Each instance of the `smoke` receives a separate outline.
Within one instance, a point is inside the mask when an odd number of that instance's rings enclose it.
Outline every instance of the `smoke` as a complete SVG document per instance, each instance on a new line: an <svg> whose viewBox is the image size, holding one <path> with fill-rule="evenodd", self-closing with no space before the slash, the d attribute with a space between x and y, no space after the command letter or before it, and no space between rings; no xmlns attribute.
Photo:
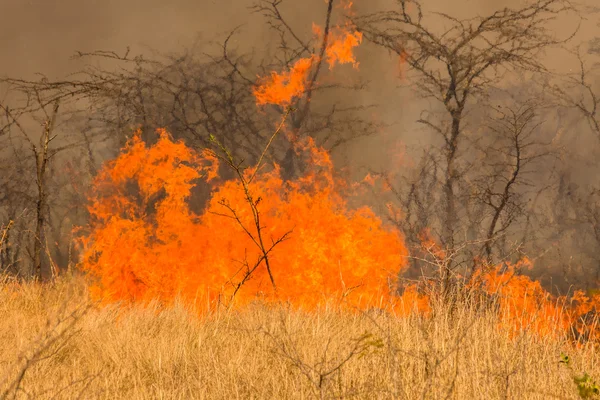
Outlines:
<svg viewBox="0 0 600 400"><path fill-rule="evenodd" d="M42 0L1 0L0 5L3 11L0 17L0 48L6 59L2 66L2 74L31 78L34 73L42 72L52 78L62 78L82 66L69 60L75 51L112 50L120 53L129 45L134 53L150 49L161 51L178 51L188 46L201 34L203 40L214 40L233 27L248 23L248 7L252 1L240 0L206 1L178 0L170 2L155 0L144 1L140 0L96 0L49 2ZM261 27L250 33L255 39L261 35Z"/></svg>
<svg viewBox="0 0 600 400"><path fill-rule="evenodd" d="M68 59L76 50L89 51L98 49L121 51L130 45L133 53L150 49L161 51L178 51L191 45L200 33L202 40L207 42L221 38L223 34L237 26L243 25L243 35L237 37L240 47L260 49L262 44L269 36L260 14L252 14L248 8L254 4L254 0L176 0L167 2L156 0L97 0L49 2L42 0L0 0L0 6L3 11L0 17L0 48L5 56L0 70L0 74L28 78L39 72L59 79L82 66ZM448 2L444 0L429 0L423 2L424 8L458 17L470 17L487 14L504 7L516 7L522 5L522 0L487 1L465 0ZM282 2L282 9L289 17L292 27L311 35L310 22L323 23L318 19L324 15L325 4L320 0ZM358 14L389 8L395 4L394 0L356 1L352 5ZM361 63L365 76L374 77L365 66L370 65L379 70L390 70L382 65L387 57L369 52L369 58L361 57ZM588 40L595 35L597 19L592 15L582 25L577 37L579 41ZM568 33L573 25L563 22L557 25L557 34ZM552 58L551 68L563 65L565 60L557 56ZM378 87L387 83L386 77L372 81ZM586 0L586 5L595 6L594 0Z"/></svg>
<svg viewBox="0 0 600 400"><path fill-rule="evenodd" d="M97 0L48 2L43 0L0 0L0 48L4 56L0 75L36 79L36 73L43 73L50 79L60 80L81 69L84 61L69 59L76 51L113 50L122 54L129 45L132 54L178 53L195 45L201 51L209 53L219 52L218 43L234 28L240 26L240 30L232 39L232 46L243 52L254 52L257 60L272 54L278 35L265 24L263 14L250 12L254 0L220 0L208 1L176 0L168 2L155 0ZM420 150L434 144L430 131L416 123L421 111L433 107L428 102L416 97L410 89L400 87L407 84L407 74L397 58L366 42L358 48L356 57L360 64L360 70L356 71L348 64L334 76L348 82L357 77L369 82L367 89L347 97L339 91L333 91L313 103L316 108L323 107L333 100L343 100L347 106L378 106L363 113L388 126L377 135L358 139L333 154L336 166L352 166L355 178L365 175L361 167L380 169L397 168L398 160L390 160L392 150L406 145L405 162L419 162ZM291 27L307 40L313 36L312 23L324 24L326 4L322 0L284 1L280 7ZM463 18L485 15L503 7L519 7L523 0L487 1L465 0L424 0L424 9ZM587 133L582 125L562 136L574 155L583 151L596 152L597 138ZM563 72L577 68L577 61L558 50L547 54L546 65L552 70ZM353 6L357 15L392 8L396 2L392 0L365 1L357 0ZM597 18L590 14L580 27L573 44L584 43L597 33ZM555 23L557 36L566 37L573 31L577 21L572 19ZM583 184L587 183L589 167L574 162L570 172ZM588 6L594 6L595 0L587 0Z"/></svg>

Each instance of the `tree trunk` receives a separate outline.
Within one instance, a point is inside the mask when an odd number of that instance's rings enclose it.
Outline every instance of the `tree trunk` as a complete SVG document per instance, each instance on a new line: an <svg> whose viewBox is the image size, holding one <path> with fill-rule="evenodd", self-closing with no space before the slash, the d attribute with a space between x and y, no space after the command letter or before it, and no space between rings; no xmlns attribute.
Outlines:
<svg viewBox="0 0 600 400"><path fill-rule="evenodd" d="M33 150L36 158L36 164L38 195L36 206L36 224L34 248L34 278L41 281L43 277L42 272L42 253L44 248L45 238L44 232L45 224L45 217L46 201L47 195L45 189L45 174L49 158L49 144L52 139L51 134L54 127L59 105L57 101L54 106L51 117L44 124L44 129L40 139L40 148L38 149L34 146Z"/></svg>

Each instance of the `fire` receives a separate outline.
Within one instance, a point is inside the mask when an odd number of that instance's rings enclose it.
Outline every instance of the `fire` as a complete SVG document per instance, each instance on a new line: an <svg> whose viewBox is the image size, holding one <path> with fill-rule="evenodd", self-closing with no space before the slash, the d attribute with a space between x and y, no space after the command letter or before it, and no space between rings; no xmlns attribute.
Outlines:
<svg viewBox="0 0 600 400"><path fill-rule="evenodd" d="M252 228L252 213L245 199L242 185L237 181L218 182L216 175L218 162L208 151L198 155L181 143L174 143L163 129L158 143L148 148L140 139L139 132L132 138L117 159L107 164L95 180L89 208L93 220L84 239L83 267L95 281L91 294L106 301L146 301L157 299L169 304L177 296L196 304L214 304L231 298L249 265L259 259L260 253L241 225ZM401 234L397 230L385 227L369 208L350 210L336 188L332 164L327 153L309 141L303 144L309 167L306 175L295 181L283 182L277 164L268 172L258 172L248 186L254 198L260 198L259 207L265 238L270 242L290 231L289 239L278 244L271 253L270 261L277 290L272 287L263 261L235 297L239 305L259 297L268 301L281 300L308 308L332 299L343 300L346 304L363 307L390 301L395 280L404 265L406 253ZM194 214L187 204L193 185L213 183L211 197L201 215ZM227 216L224 204L236 211L239 221ZM255 172L248 168L247 178Z"/></svg>
<svg viewBox="0 0 600 400"><path fill-rule="evenodd" d="M600 314L600 294L585 295L582 291L576 291L569 299L565 296L553 296L544 289L539 282L521 274L522 269L532 266L530 259L525 258L516 263L504 263L492 266L480 265L480 267L466 284L464 288L474 294L484 294L491 301L490 306L495 305L497 311L499 328L504 329L514 336L524 331L532 332L543 337L569 337L579 344L589 341L599 342L600 338L600 330L598 326L598 318ZM420 285L412 284L407 286L397 302L396 312L400 315L405 315L411 312L429 314L431 310L431 282L423 281ZM439 247L428 233L422 236L422 246L437 257L441 257L445 254L438 254Z"/></svg>
<svg viewBox="0 0 600 400"><path fill-rule="evenodd" d="M543 289L540 283L518 273L524 263L519 263L515 265L509 264L496 266L481 275L481 281L478 280L479 274L475 274L472 282L483 282L482 290L495 297L500 308L499 313L500 324L510 329L511 333L517 333L524 330L529 330L544 336L560 334L565 332L569 323L560 306L552 296L547 291Z"/></svg>
<svg viewBox="0 0 600 400"><path fill-rule="evenodd" d="M600 341L600 331L597 326L600 309L600 296L596 295L588 296L577 290L570 299L565 296L554 297L543 288L540 283L517 273L525 265L529 265L529 259L514 265L496 266L483 276L486 291L497 296L500 308L500 323L508 327L514 332L529 330L544 336L568 335L580 343L587 340Z"/></svg>
<svg viewBox="0 0 600 400"><path fill-rule="evenodd" d="M405 264L406 252L400 232L392 228L386 228L369 208L350 209L341 193L349 184L334 179L332 163L327 152L317 147L311 139L295 141L295 150L307 159L307 173L294 181L282 181L277 164L268 172L258 172L250 168L245 171L246 188L240 180L217 182L218 161L209 151L197 154L183 144L173 142L166 131L160 130L158 144L148 148L136 133L118 158L105 166L94 182L89 209L92 218L87 236L81 238L84 245L83 268L96 280L92 295L107 301L144 301L159 299L168 303L178 295L189 301L213 304L234 299L240 304L259 297L268 300L282 300L306 307L336 298L354 306L371 306L390 301L398 274ZM305 93L313 65L322 61L317 54L295 61L289 70L259 80L253 91L257 105L273 104L287 106ZM323 53L331 69L336 63L358 64L352 52L361 43L362 35L348 25L332 27L326 39L320 27L313 25L313 33L327 45ZM204 180L212 188L210 200L200 215L193 214L188 204L192 188ZM277 243L268 255L270 268L266 267L263 253L256 239L259 233L270 243ZM248 201L248 194L256 201L261 224L256 223L256 212ZM343 1L341 7L349 13L351 2Z"/></svg>
<svg viewBox="0 0 600 400"><path fill-rule="evenodd" d="M334 300L351 307L379 307L392 304L398 316L414 312L427 314L431 312L430 282L405 287L402 296L396 296L397 278L406 265L407 251L401 234L395 227L386 227L368 206L351 210L343 193L344 189L358 187L335 178L329 154L310 139L294 141L294 148L307 164L304 175L292 181L283 181L276 163L269 170L249 168L244 171L246 187L239 180L221 181L218 175L219 161L211 151L195 152L180 142L173 142L166 130L158 130L160 140L149 148L136 132L116 159L106 164L94 181L88 209L91 217L87 232L80 238L83 246L82 267L93 280L91 295L106 302L123 301L128 302L157 300L169 305L178 297L202 310L220 304L244 304L257 299L289 302L298 307L310 308ZM494 298L498 307L499 324L513 333L529 330L545 335L569 334L596 341L600 340L595 318L600 312L600 296L576 292L570 299L552 296L537 282L517 272L531 263L525 260L521 263L481 267L466 284L466 289L475 290ZM253 91L257 105L273 104L288 106L305 93L314 66L325 60L332 69L337 64L349 63L358 68L353 51L362 42L362 35L349 23L329 29L323 61L317 54L297 60L289 70L259 80ZM449 256L427 229L420 236L423 250L438 263L444 263ZM201 213L195 214L189 207L192 188L203 184L211 196ZM274 244L269 254L270 273L256 240L259 231L268 243ZM387 180L368 174L361 183L372 187L380 180L383 192L392 190ZM390 219L397 224L402 220L402 211L392 203L386 203ZM256 211L248 204L247 193L256 201L260 223L256 226ZM408 54L402 49L399 58L400 76ZM323 29L313 23L313 34L325 40ZM343 0L340 7L350 13L352 1Z"/></svg>
<svg viewBox="0 0 600 400"><path fill-rule="evenodd" d="M255 87L253 93L256 99L257 105L274 104L283 105L283 106L291 104L294 98L302 96L305 90L309 73L314 61L315 57L299 59L292 67L289 72L285 72L279 75L275 72L271 72L271 77L261 80L261 84Z"/></svg>
<svg viewBox="0 0 600 400"><path fill-rule="evenodd" d="M367 184L372 187L375 185L375 179L370 173L366 173L368 174L364 177L362 182L366 183Z"/></svg>
<svg viewBox="0 0 600 400"><path fill-rule="evenodd" d="M361 44L363 36L361 32L356 31L355 27L351 23L347 22L342 26L336 26L331 29L328 35L327 42L327 46L325 49L326 60L331 70L336 64L342 64L351 63L355 69L360 65L357 61L353 52L355 47L357 47ZM313 33L318 40L323 40L324 33L321 27L313 23L312 28ZM351 12L352 2L345 3L341 2L340 7L349 12Z"/></svg>
<svg viewBox="0 0 600 400"><path fill-rule="evenodd" d="M326 51L327 57L327 61L330 70L337 63L335 62L342 64L351 63L354 68L358 68L358 62L354 56L352 49L360 44L362 40L362 33L358 32L345 32L341 33L335 33L332 37L332 41L331 46L328 46Z"/></svg>
<svg viewBox="0 0 600 400"><path fill-rule="evenodd" d="M424 229L418 236L422 247L425 252L433 256L437 262L442 263L446 260L447 256L446 252L436 241L431 233L430 229Z"/></svg>
<svg viewBox="0 0 600 400"><path fill-rule="evenodd" d="M318 54L313 54L309 57L297 60L289 70L279 73L272 71L269 77L260 78L253 90L257 105L274 104L284 106L288 106L297 98L301 97L306 90L312 66L322 61ZM325 49L325 60L331 69L337 64L351 63L354 68L358 68L358 63L353 53L353 49L362 43L362 33L356 31L350 22L342 26L336 26L331 29L327 38L327 45ZM313 34L322 41L324 33L321 27L313 23L312 28ZM353 2L343 1L340 5L343 9L349 12Z"/></svg>

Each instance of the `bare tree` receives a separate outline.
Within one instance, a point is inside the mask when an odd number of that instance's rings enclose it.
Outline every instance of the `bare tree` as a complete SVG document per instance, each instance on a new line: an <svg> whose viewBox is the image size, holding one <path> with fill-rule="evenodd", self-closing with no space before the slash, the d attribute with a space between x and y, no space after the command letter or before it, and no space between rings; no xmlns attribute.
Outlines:
<svg viewBox="0 0 600 400"><path fill-rule="evenodd" d="M24 138L29 144L35 159L36 171L37 201L36 199L36 221L34 237L33 262L34 276L38 279L42 279L42 255L45 244L45 231L47 198L46 175L46 171L49 160L57 152L50 149L50 143L55 137L53 133L59 106L58 102L56 102L50 115L46 113L46 119L43 124L43 128L42 133L39 138L39 145L36 145L16 118L12 114L8 108L3 107L8 119L12 121Z"/></svg>
<svg viewBox="0 0 600 400"><path fill-rule="evenodd" d="M590 75L600 67L598 63L591 67L587 66L586 62L581 53L581 47L578 47L570 52L575 56L579 64L579 70L569 74L558 84L551 84L550 88L558 101L559 105L563 107L577 110L585 119L591 130L597 137L600 141L600 104L600 98L591 81ZM594 47L590 47L590 53L594 53Z"/></svg>
<svg viewBox="0 0 600 400"><path fill-rule="evenodd" d="M14 182L6 181L2 183L7 190L5 197L0 205L2 209L7 210L11 221L21 220L20 232L17 236L11 235L5 238L6 246L2 255L3 271L11 266L12 272L26 276L24 260L14 252L21 253L25 248L31 260L30 276L42 280L44 259L46 254L54 275L55 271L51 258L47 235L48 222L52 212L49 201L49 194L52 189L48 172L57 154L79 146L79 141L69 141L65 135L61 144L53 144L58 135L55 129L58 116L59 100L49 103L35 91L27 94L25 104L14 109L0 103L0 110L4 115L5 122L2 128L3 136L7 139L8 149L12 148L3 162L11 161L15 164L5 170L11 172L12 177L18 177ZM41 124L42 132L36 136L23 122L29 118ZM32 245L30 249L26 244L30 228L26 218L30 213L26 211L30 206L34 220L32 232ZM16 142L17 137L28 147L28 151L18 146ZM18 261L23 264L20 268L15 265ZM33 182L35 188L31 188L29 182ZM41 119L36 117L41 113ZM22 161L21 159L33 161Z"/></svg>
<svg viewBox="0 0 600 400"><path fill-rule="evenodd" d="M524 104L506 109L500 108L496 110L498 115L493 117L493 123L488 126L495 143L484 148L484 167L487 171L480 176L474 184L477 188L476 195L478 202L488 207L490 212L484 239L483 251L488 263L494 262L492 249L496 240L505 233L516 220L527 212L526 203L523 198L524 193L522 187L534 187L534 183L526 176L532 172L531 164L541 158L553 155L548 143L544 143L537 139L537 130L544 121L536 117L536 107L533 101L529 101ZM500 254L500 259L505 255Z"/></svg>
<svg viewBox="0 0 600 400"><path fill-rule="evenodd" d="M600 140L600 98L595 80L600 69L600 64L591 62L592 57L600 55L597 38L589 43L586 58L582 53L582 45L570 51L578 63L579 68L553 81L549 79L542 82L549 88L559 108L572 115L572 126L583 120L594 137L596 144L589 147L589 158L585 158L578 152L568 154L569 158L560 165L559 180L554 200L555 206L549 214L559 227L561 243L571 251L565 251L559 248L556 255L564 265L563 270L564 279L569 283L581 286L594 287L600 276L600 258L597 254L600 250L600 194L599 183L593 172L597 166L598 148L598 140ZM588 179L576 179L573 173L572 161L577 161L587 171L592 171L588 174ZM586 138L581 138L581 142L587 142Z"/></svg>
<svg viewBox="0 0 600 400"><path fill-rule="evenodd" d="M439 174L440 204L439 220L440 224L439 241L451 252L460 246L461 221L465 221L465 210L459 206L469 185L468 172L478 166L470 161L467 152L472 146L467 120L468 111L476 108L476 102L486 102L489 90L500 86L511 73L539 74L548 72L541 56L547 48L564 43L573 36L561 39L554 36L548 24L563 14L578 11L568 0L535 0L517 9L506 8L483 17L461 19L442 13L424 14L420 2L413 0L397 0L397 8L354 18L354 22L370 41L400 56L415 74L414 87L422 97L431 100L441 108L439 114L433 110L424 112L418 122L431 129L441 141L436 156L430 156L429 168ZM502 202L503 195L496 196L494 191L488 191L487 204L495 210L496 220L489 225L487 237L493 237L505 227L497 225L501 214L509 202ZM452 271L457 265L451 265L446 271Z"/></svg>

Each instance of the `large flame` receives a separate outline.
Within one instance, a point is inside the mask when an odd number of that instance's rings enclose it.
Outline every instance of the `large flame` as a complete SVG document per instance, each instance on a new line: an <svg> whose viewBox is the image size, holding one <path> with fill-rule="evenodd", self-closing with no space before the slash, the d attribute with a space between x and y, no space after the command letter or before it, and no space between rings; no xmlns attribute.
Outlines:
<svg viewBox="0 0 600 400"><path fill-rule="evenodd" d="M252 213L239 181L233 180L214 185L211 198L201 216L191 212L187 203L193 185L205 180L215 182L217 162L209 152L198 155L181 143L174 143L162 129L157 144L148 148L136 133L118 158L106 165L96 179L89 209L92 217L89 234L84 238L83 268L98 280L92 291L94 296L109 301L123 300L127 301L160 299L168 303L178 295L191 302L210 304L220 300L229 300L250 266L259 259L260 251L243 229L253 229ZM326 153L309 140L304 144L309 167L306 175L293 182L282 181L277 165L269 172L259 172L248 185L253 197L262 199L258 204L265 239L270 242L290 231L289 239L278 244L269 257L277 290L273 289L263 262L242 286L235 299L242 303L260 297L269 300L285 300L306 308L333 299L343 299L347 304L364 307L390 301L395 280L404 263L406 252L400 232L382 227L382 222L368 209L350 210L336 188L331 161ZM228 209L234 209L239 220L230 217ZM247 180L255 171L248 169L246 175Z"/></svg>
<svg viewBox="0 0 600 400"><path fill-rule="evenodd" d="M178 296L202 309L222 302L242 304L255 299L286 301L307 308L336 299L349 306L367 307L393 304L400 315L416 311L427 314L431 311L431 299L428 291L415 283L406 287L402 296L395 296L396 280L405 263L407 253L400 231L385 226L369 208L350 209L342 193L342 188L357 187L334 179L332 164L328 154L309 139L295 144L296 151L308 160L305 175L293 181L282 181L277 164L268 173L249 168L243 173L248 184L245 189L240 180L220 181L217 174L218 160L210 150L197 154L180 142L173 142L166 130L159 130L159 141L151 147L146 146L137 132L114 161L106 164L94 182L89 209L92 218L87 233L82 239L84 247L82 266L95 281L91 295L106 301L146 301L157 299L169 304ZM571 298L551 296L539 283L519 273L525 262L481 267L465 286L492 296L499 309L499 323L515 333L530 329L542 335L571 334L579 338L600 340L595 318L600 312L600 294L586 295L578 290ZM297 60L290 69L259 80L253 90L257 105L273 104L288 106L305 93L314 64L324 61L332 68L337 64L349 63L359 67L352 50L361 43L362 35L349 23L333 27L329 32L323 60L316 54ZM194 185L206 185L212 195L200 215L191 211L188 203ZM448 256L426 229L420 237L424 251L442 264ZM269 245L282 238L268 255L271 267L271 277L256 241L259 229ZM379 180L383 192L390 191L389 183L369 174L361 183L374 187ZM255 226L255 215L247 200L248 191L253 199L259 199L260 229ZM390 219L398 224L402 218L402 211L392 203L386 203ZM402 49L399 58L400 76L403 80L407 53ZM339 6L351 14L352 1L342 0ZM313 25L313 33L322 40L324 34L319 26Z"/></svg>
<svg viewBox="0 0 600 400"><path fill-rule="evenodd" d="M280 177L277 164L270 172L245 171L246 188L239 179L221 183L213 187L211 199L201 215L192 214L187 204L193 185L202 180L215 181L218 162L210 153L196 154L181 143L173 143L166 131L161 129L159 142L148 149L137 132L116 160L106 165L95 181L89 209L92 217L89 234L84 239L83 267L98 281L92 292L107 301L161 299L168 302L177 296L210 304L220 300L244 302L259 296L265 299L287 300L299 305L310 307L333 298L342 299L348 304L366 306L390 302L398 273L404 265L406 252L401 235L397 230L385 228L370 209L350 210L337 188L348 186L333 179L333 168L328 154L309 140L295 143L296 151L308 157L306 174L294 181L284 182ZM271 104L289 105L305 92L312 66L321 60L317 54L294 62L290 70L261 79L253 91L257 105ZM358 65L351 51L361 42L362 35L347 24L333 27L329 32L324 53L330 68L339 63ZM268 257L271 268L265 267L263 239L275 245ZM256 215L247 196L259 201L260 224L256 224ZM323 39L320 27L313 25L314 33ZM342 2L343 9L350 11L351 2Z"/></svg>

